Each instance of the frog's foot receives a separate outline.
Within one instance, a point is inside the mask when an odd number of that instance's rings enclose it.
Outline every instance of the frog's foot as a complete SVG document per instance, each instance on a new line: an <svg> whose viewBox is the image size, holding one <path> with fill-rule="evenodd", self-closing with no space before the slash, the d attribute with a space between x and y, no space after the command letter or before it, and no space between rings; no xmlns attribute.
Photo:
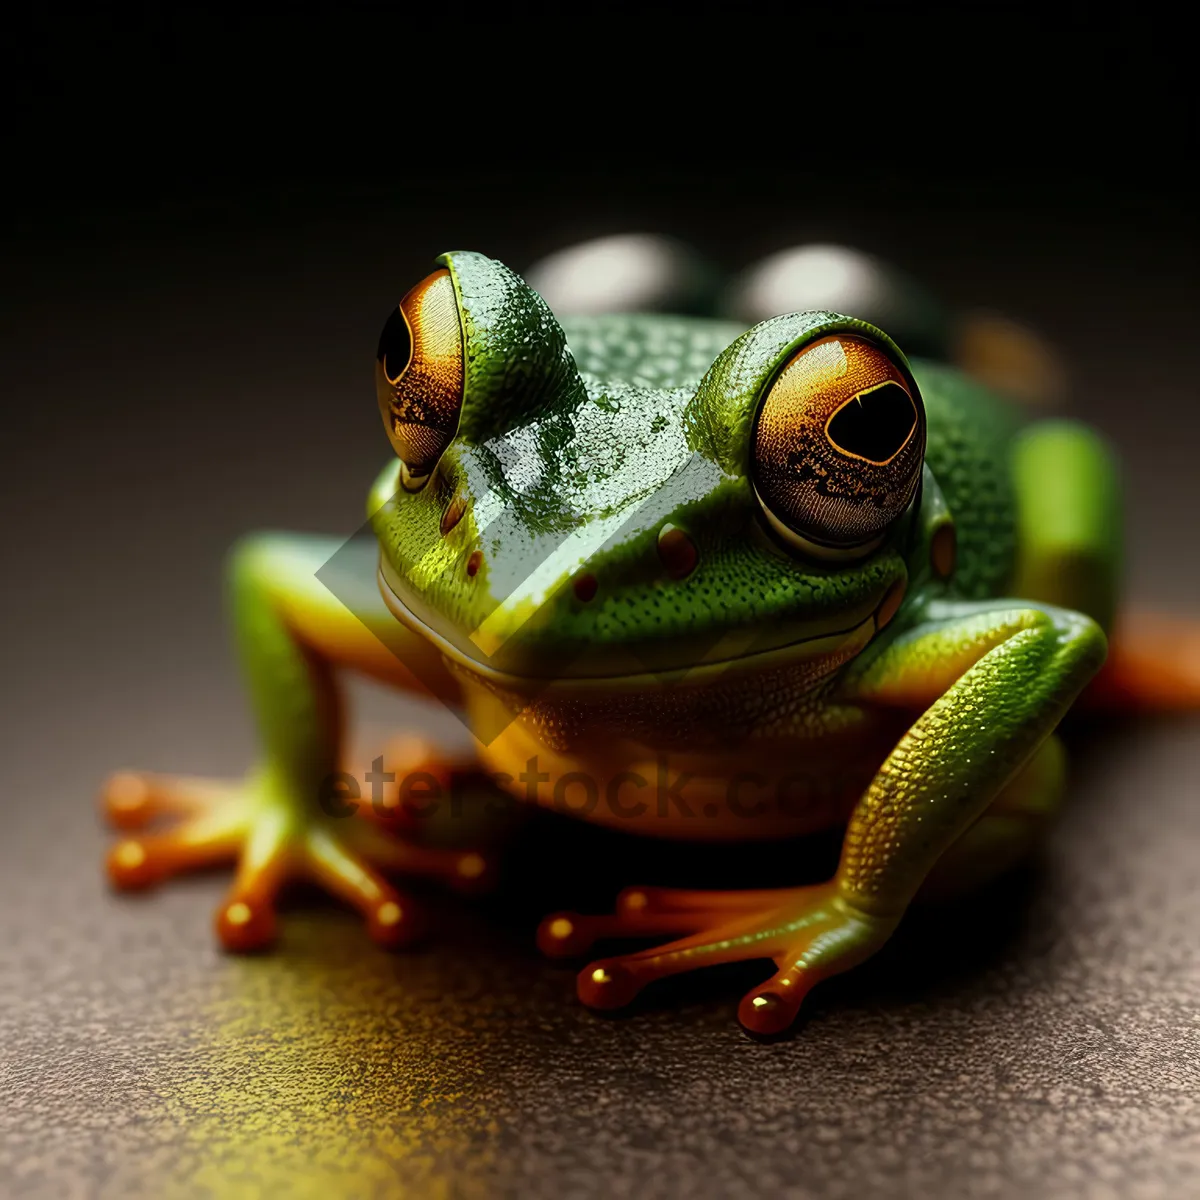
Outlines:
<svg viewBox="0 0 1200 1200"><path fill-rule="evenodd" d="M545 918L539 930L539 946L553 957L581 954L597 939L687 934L660 947L592 962L578 976L578 993L582 1002L600 1010L626 1006L650 981L722 963L763 959L774 961L777 973L745 996L739 1008L739 1019L749 1031L761 1034L779 1033L792 1024L806 994L822 980L858 964L881 947L897 923L850 907L830 883L806 888L735 892L634 888L620 893L614 915L596 916L562 913Z"/></svg>
<svg viewBox="0 0 1200 1200"><path fill-rule="evenodd" d="M418 846L400 840L375 824L350 816L315 815L263 775L253 775L238 783L122 772L109 780L102 797L102 808L112 824L127 831L140 830L163 815L183 818L173 829L125 837L108 855L107 870L113 885L123 890L144 888L185 870L236 860L236 880L216 916L216 931L224 947L238 952L261 948L273 940L276 929L276 897L291 879L309 879L361 911L372 939L388 948L406 944L420 931L415 904L383 878L382 871L436 877L462 890L475 890L489 875L489 864L480 853Z"/></svg>

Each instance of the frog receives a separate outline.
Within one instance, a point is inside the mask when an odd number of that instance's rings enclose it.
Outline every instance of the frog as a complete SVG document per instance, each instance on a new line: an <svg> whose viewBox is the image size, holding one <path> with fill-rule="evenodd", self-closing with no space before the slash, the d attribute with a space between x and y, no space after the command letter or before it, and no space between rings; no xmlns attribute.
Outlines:
<svg viewBox="0 0 1200 1200"><path fill-rule="evenodd" d="M374 361L376 400L391 451L368 493L369 544L281 531L247 534L229 552L227 579L235 641L262 747L258 764L236 782L121 770L103 788L102 809L124 834L107 855L107 874L118 889L142 888L185 870L233 861L235 878L214 919L219 942L233 953L261 949L278 936L277 898L289 881L306 878L361 913L371 939L387 949L409 945L422 923L402 879L427 876L472 893L497 875L491 848L429 844L361 798L340 766L346 747L339 677L349 671L456 707L474 732L469 753L454 756L419 738L405 742L424 779L475 771L511 799L640 836L752 847L841 830L841 857L830 879L742 890L628 886L608 913L551 912L537 929L537 945L552 958L580 961L577 996L595 1010L624 1009L649 983L723 963L764 960L771 973L737 1005L740 1024L758 1036L787 1032L812 988L879 952L916 901L965 895L1031 855L1064 801L1067 763L1059 723L1102 670L1118 604L1122 536L1119 466L1109 444L1085 422L1028 411L944 360L912 356L864 317L813 308L747 321L663 312L556 313L518 273L478 251L441 254L387 317ZM615 938L645 947L596 958L594 946ZM338 560L346 580L329 587L327 565Z"/></svg>

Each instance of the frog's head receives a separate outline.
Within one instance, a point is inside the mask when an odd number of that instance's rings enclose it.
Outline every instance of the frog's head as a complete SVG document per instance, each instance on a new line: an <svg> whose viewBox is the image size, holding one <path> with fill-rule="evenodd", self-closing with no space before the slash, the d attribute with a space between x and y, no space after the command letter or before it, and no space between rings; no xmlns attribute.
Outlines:
<svg viewBox="0 0 1200 1200"><path fill-rule="evenodd" d="M638 676L670 678L791 660L846 661L895 613L907 583L906 557L921 489L925 434L924 408L908 363L884 333L862 322L822 311L776 317L745 331L722 322L656 317L592 318L563 330L539 295L503 265L475 253L452 253L404 298L384 327L375 368L380 410L397 459L377 479L369 507L381 550L380 583L390 608L462 665L499 681L566 679L589 688Z"/></svg>

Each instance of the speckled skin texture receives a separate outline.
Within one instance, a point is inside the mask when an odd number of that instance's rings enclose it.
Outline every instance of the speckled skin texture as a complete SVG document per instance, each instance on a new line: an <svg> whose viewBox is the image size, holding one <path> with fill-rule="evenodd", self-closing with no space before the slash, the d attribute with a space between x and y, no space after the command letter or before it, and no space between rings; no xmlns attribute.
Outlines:
<svg viewBox="0 0 1200 1200"><path fill-rule="evenodd" d="M954 593L973 600L982 598L1002 587L1012 573L1015 544L1015 496L1006 454L996 451L1008 445L1016 430L1019 417L1013 410L1000 406L986 389L938 363L921 362L916 369L929 421L926 458L956 520L958 559L951 587ZM969 514L959 521L958 513Z"/></svg>
<svg viewBox="0 0 1200 1200"><path fill-rule="evenodd" d="M463 251L442 255L438 261L450 269L462 308L467 396L459 428L461 436L475 441L506 430L526 415L539 411L548 396L565 403L578 388L564 337L544 301L509 271L479 253Z"/></svg>
<svg viewBox="0 0 1200 1200"><path fill-rule="evenodd" d="M723 963L769 959L777 972L743 997L738 1020L760 1036L783 1033L814 986L863 962L884 945L936 865L948 884L977 888L1027 855L1062 795L1062 775L1033 758L1105 657L1105 633L1088 614L1111 610L1119 539L1090 512L1114 510L1115 467L1098 437L1079 423L1036 424L1028 444L1050 429L1072 485L1059 497L1073 534L1048 540L1034 521L1006 563L979 556L966 575L992 602L971 607L958 599L949 519L1012 524L1040 493L1036 473L1007 494L985 484L1012 467L1012 439L997 435L1000 398L951 387L941 465L961 477L954 510L925 456L927 418L911 365L887 334L859 318L817 309L754 324L688 384L658 388L633 382L640 373L670 378L711 344L713 323L625 326L622 345L603 327L578 326L599 374L584 378L547 303L497 260L456 251L409 294L383 330L375 368L380 413L399 459L378 477L366 509L379 541L378 599L355 600L374 567L334 539L283 533L249 534L236 545L227 571L238 649L263 746L258 764L234 783L118 770L102 788L102 807L123 835L105 861L113 885L129 891L232 858L237 870L214 927L227 950L259 951L278 938L277 896L289 881L310 880L360 910L373 941L395 950L420 933L419 905L388 876L436 878L467 891L491 877L496 849L418 846L409 829L380 830L345 764L338 670L357 670L400 689L414 689L418 662L443 653L434 693L466 713L478 745L459 760L411 736L397 750L401 775L485 773L508 798L656 836L768 841L847 823L840 864L829 881L780 889L627 889L610 917L559 910L542 920L537 941L548 956L566 959L623 936L650 940L648 949L592 959L578 974L579 1000L596 1009L624 1008L651 982ZM429 402L425 346L464 382L462 394ZM437 464L417 443L448 433L446 399L457 408L457 432ZM1044 586L1001 601L1018 561ZM685 572L663 555L664 537L690 552ZM1055 567L1066 560L1086 565L1061 587ZM387 653L389 612L407 648ZM390 816L412 815L405 781ZM606 344L625 365L623 379L603 360ZM418 398L410 413L404 393L408 369ZM376 781L371 783L374 816L386 819ZM148 828L170 814L173 830Z"/></svg>
<svg viewBox="0 0 1200 1200"><path fill-rule="evenodd" d="M656 664L693 665L696 645L680 644L671 658L671 641L688 637L713 640L733 627L758 628L785 641L790 620L803 623L838 618L880 594L903 570L893 546L866 563L812 573L748 537L755 505L744 465L727 454L712 423L718 415L736 410L748 424L755 398L777 355L800 337L817 335L824 324L811 316L759 334L746 350L729 323L671 319L579 318L569 324L586 390L566 389L520 425L475 444L466 433L448 449L436 482L419 495L396 494L395 468L384 469L367 506L384 551L417 598L450 627L475 628L497 603L517 593L573 532L590 528L605 558L604 587L594 603L580 604L569 587L544 600L535 619L517 627L508 652L524 649L559 673L574 654L593 645L622 649L642 640ZM665 587L654 542L667 515L687 520L699 553L699 567L690 577ZM455 493L467 497L466 514L448 536L441 531L442 514ZM478 548L483 555L473 587L462 586L467 561ZM558 587L574 566L568 560L542 589Z"/></svg>
<svg viewBox="0 0 1200 1200"><path fill-rule="evenodd" d="M250 524L350 532L361 519L363 476L380 461L381 431L362 364L380 317L467 215L442 217L427 249L394 254L395 213L366 220L357 206L350 221L318 236L281 225L206 242L124 243L90 263L12 254L14 286L26 309L10 346L8 388L23 401L28 436L0 484L14 509L8 552L24 583L0 594L8 687L0 924L0 1193L21 1198L240 1195L291 1184L299 1195L336 1179L353 1196L728 1196L1174 1199L1200 1190L1200 968L1196 936L1200 739L1191 718L1119 723L1071 738L1070 800L1035 869L954 910L915 913L873 961L815 990L796 1036L768 1046L748 1040L733 1021L738 988L762 977L758 967L722 970L698 992L690 981L661 984L627 1019L600 1019L575 1004L573 971L541 960L531 942L532 924L553 905L601 908L627 883L751 885L827 875L838 849L826 844L812 865L723 849L678 853L546 817L523 843L498 900L471 906L437 895L437 943L401 957L371 947L357 918L309 896L288 918L281 952L249 960L219 953L208 921L227 877L183 879L146 900L109 896L95 867L111 838L91 815L96 783L116 762L236 776L256 750L214 583L230 541ZM1192 499L1191 447L1176 423L1194 410L1185 339L1160 338L1184 318L1178 240L1113 240L1113 230L1073 220L1043 246L1014 218L991 218L985 243L976 216L935 214L871 227L930 282L1037 320L1065 349L1092 417L1122 449L1129 469L1131 594L1188 612L1200 587L1196 561L1178 553ZM94 422L86 455L64 457L60 413L63 314L82 306L91 317L71 334L91 353L90 401L127 419ZM63 571L62 498L91 521L70 551L71 579L88 581L86 605ZM193 368L177 382L188 441L161 405L161 381L183 355ZM357 711L387 728L418 713L360 692ZM147 473L175 484L170 504L146 504ZM729 229L751 230L759 201L730 215ZM164 568L161 547L183 537L191 549ZM756 252L747 235L728 254L737 263ZM52 478L60 501L31 506ZM114 278L141 282L114 295Z"/></svg>
<svg viewBox="0 0 1200 1200"><path fill-rule="evenodd" d="M976 813L976 797L1016 771L1065 714L1070 700L1101 665L1106 648L1091 622L1080 614L1015 606L1009 611L951 603L930 605L925 622L900 636L866 667L858 687L869 696L873 675L883 678L887 688L910 673L948 686L903 736L855 810L846 833L840 869L844 891L868 911L893 912L914 893L948 842L962 834ZM973 665L955 679L963 660Z"/></svg>
<svg viewBox="0 0 1200 1200"><path fill-rule="evenodd" d="M507 268L474 254L449 254L460 286L504 295L467 320L468 381L462 426L433 483L415 497L398 490L395 464L383 470L368 504L374 529L406 590L445 629L477 629L498 602L511 602L573 532L593 528L592 548L604 547L604 584L595 603L580 603L563 580L587 558L566 559L535 596L536 618L517 602L507 652L519 673L562 673L564 664L589 645L622 649L643 640L656 665L691 665L697 652L694 641L670 652L673 639L716 639L731 629L758 627L786 642L791 622L809 623L850 613L903 574L905 523L869 561L805 571L803 558L768 554L752 535L756 505L748 474L750 429L760 395L795 350L834 329L869 332L907 370L907 361L886 335L866 324L820 311L771 319L742 334L729 322L664 317L580 316L565 323L578 372L562 357L558 326L528 289L511 283ZM914 367L930 416L927 462L943 487L960 532L958 564L948 594L978 597L998 594L1012 573L1016 514L1007 449L1019 417L987 391L932 362ZM653 544L667 516L685 522L698 550L699 567L685 580L665 582ZM504 377L515 344L540 380L522 412L494 413L491 379ZM442 517L454 497L465 503L465 515L446 535ZM464 586L468 559L480 550L473 586ZM520 320L511 311L526 296Z"/></svg>

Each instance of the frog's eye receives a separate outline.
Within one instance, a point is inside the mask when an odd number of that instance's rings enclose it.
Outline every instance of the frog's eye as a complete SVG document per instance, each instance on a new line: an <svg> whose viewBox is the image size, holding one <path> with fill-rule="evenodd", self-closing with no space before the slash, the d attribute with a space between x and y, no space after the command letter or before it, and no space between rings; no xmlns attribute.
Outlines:
<svg viewBox="0 0 1200 1200"><path fill-rule="evenodd" d="M796 353L775 379L759 405L752 434L753 485L769 525L788 543L821 558L852 558L871 552L912 500L920 478L925 446L925 413L913 378L876 343L857 335L834 334L809 344Z"/></svg>
<svg viewBox="0 0 1200 1200"><path fill-rule="evenodd" d="M401 462L401 479L406 490L420 490L457 431L461 411L464 385L463 343L458 304L449 271L441 268L410 290L386 322L378 346L375 374L378 402L388 436Z"/></svg>

